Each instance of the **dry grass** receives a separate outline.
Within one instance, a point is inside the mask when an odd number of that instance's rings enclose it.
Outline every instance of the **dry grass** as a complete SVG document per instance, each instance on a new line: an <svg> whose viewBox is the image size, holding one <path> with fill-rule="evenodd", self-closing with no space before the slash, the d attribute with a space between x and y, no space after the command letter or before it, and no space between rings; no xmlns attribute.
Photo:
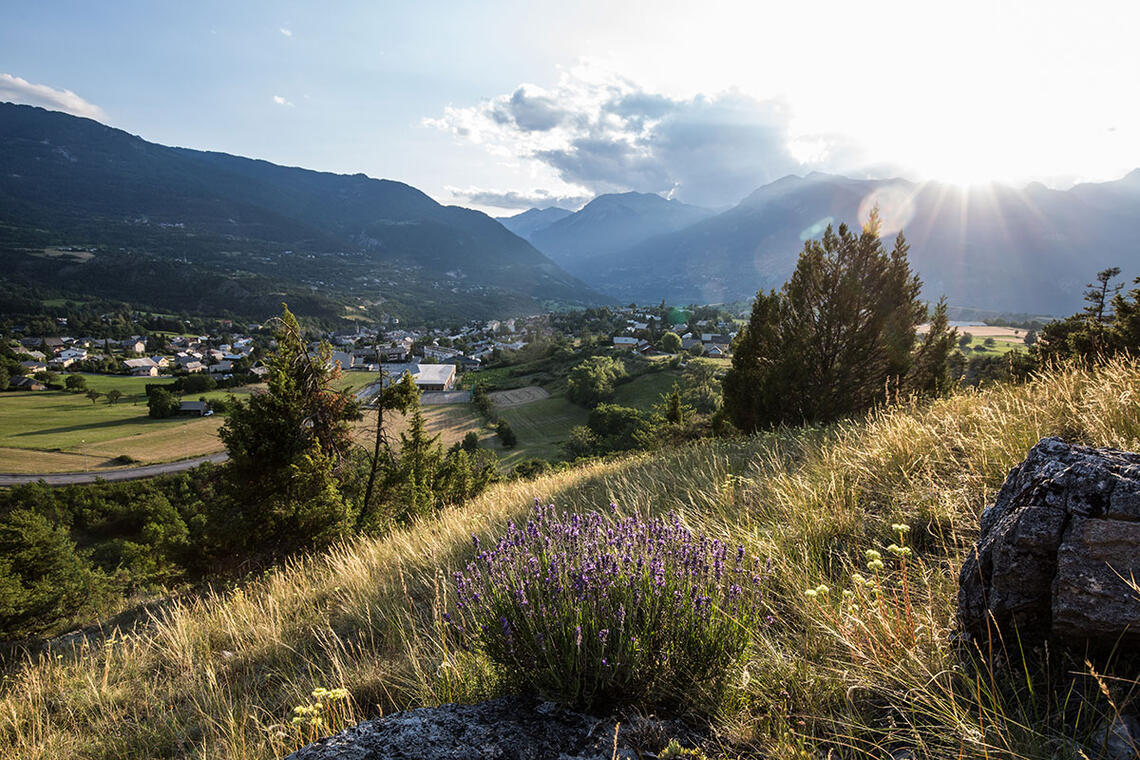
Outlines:
<svg viewBox="0 0 1140 760"><path fill-rule="evenodd" d="M695 527L748 545L751 551L772 558L768 604L776 620L758 634L752 661L719 722L726 736L751 741L759 756L792 758L828 748L840 755L884 757L900 746L913 747L919 757L1054 757L1061 737L1046 719L1029 731L1033 716L1001 695L1004 682L963 661L950 643L956 571L976 531L977 514L1024 452L1044 435L1058 434L1087 443L1140 449L1140 368L1117 362L1097 373L1069 369L1025 385L964 394L927 406L901 406L833 430L797 430L737 442L707 441L680 449L588 465L534 481L501 484L469 504L380 539L359 541L296 563L235 591L178 604L129 635L36 656L11 673L0 693L0 740L10 758L188 757L274 758L312 737L286 724L315 687L344 687L352 694L339 722L408 706L480 698L496 691L482 662L448 646L439 617L448 604L448 571L470 557L472 533L489 538L525 516L535 497L583 511L616 500L622 510L650 514L674 510ZM915 552L903 595L895 566L883 573L884 602L851 613L839 596L866 550L896 539L892 522L911 526L908 542ZM803 594L823 581L834 589L823 601Z"/></svg>

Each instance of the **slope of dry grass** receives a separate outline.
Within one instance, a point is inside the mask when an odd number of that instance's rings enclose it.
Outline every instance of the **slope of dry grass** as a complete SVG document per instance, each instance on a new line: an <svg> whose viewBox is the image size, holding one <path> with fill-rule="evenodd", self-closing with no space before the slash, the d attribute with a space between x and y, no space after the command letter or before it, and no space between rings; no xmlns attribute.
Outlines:
<svg viewBox="0 0 1140 760"><path fill-rule="evenodd" d="M1140 447L1140 367L1119 361L1096 372L1066 369L1024 385L965 393L925 406L899 406L830 430L788 430L743 441L705 441L680 449L588 465L530 482L503 483L469 504L380 539L359 541L292 565L234 591L175 605L132 633L37 655L9 674L0 692L0 744L9 758L193 757L280 758L313 736L313 729L292 726L293 707L310 703L314 687L344 687L352 696L317 733L333 731L346 721L399 708L489 696L497 688L484 662L449 645L441 617L449 602L450 571L472 556L472 534L491 539L511 521L524 521L535 498L584 511L616 501L622 511L648 514L675 511L694 528L740 543L771 561L765 601L773 618L756 636L751 658L716 726L726 739L748 742L761 757L802 757L830 750L838 756L885 756L903 746L923 757L1077 757L1074 742L1086 741L1100 710L1093 679L1086 713L1073 720L1065 705L1036 679L1053 672L1042 654L1028 653L1018 677L1002 676L995 661L959 652L951 639L958 565L976 534L977 515L1027 449L1044 435L1133 449ZM891 557L867 587L852 580L852 572L864 569L864 551L899 541L899 524L913 553L905 570Z"/></svg>

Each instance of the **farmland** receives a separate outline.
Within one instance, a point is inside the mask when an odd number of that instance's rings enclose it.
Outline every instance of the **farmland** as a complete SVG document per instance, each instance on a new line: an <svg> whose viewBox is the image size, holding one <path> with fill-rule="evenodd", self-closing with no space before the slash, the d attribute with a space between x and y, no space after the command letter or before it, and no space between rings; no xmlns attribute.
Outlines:
<svg viewBox="0 0 1140 760"><path fill-rule="evenodd" d="M0 471L17 473L91 470L176 460L216 452L222 448L216 434L221 422L218 417L179 417L152 420L147 413L145 385L157 379L87 375L87 387L104 394L115 389L124 395L116 404L109 404L105 397L93 403L84 394L52 390L30 393L6 393L0 396ZM211 400L224 398L230 392L240 395L250 393L250 388L212 391L195 396Z"/></svg>

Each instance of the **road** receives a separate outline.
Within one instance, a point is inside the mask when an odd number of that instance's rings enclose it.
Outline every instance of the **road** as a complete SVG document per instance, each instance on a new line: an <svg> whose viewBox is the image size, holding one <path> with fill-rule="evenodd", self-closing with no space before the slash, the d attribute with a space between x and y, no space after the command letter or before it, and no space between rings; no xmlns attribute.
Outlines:
<svg viewBox="0 0 1140 760"><path fill-rule="evenodd" d="M223 452L211 455L173 462L121 469L92 472L46 473L40 474L0 474L0 487L10 487L40 481L52 486L94 483L98 479L105 481L122 481L146 478L185 471L207 462L219 463L225 461L229 456Z"/></svg>

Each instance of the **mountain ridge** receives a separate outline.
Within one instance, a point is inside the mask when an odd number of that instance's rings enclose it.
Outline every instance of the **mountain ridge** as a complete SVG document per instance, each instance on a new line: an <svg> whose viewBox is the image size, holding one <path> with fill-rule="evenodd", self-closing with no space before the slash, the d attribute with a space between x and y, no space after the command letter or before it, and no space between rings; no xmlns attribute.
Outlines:
<svg viewBox="0 0 1140 760"><path fill-rule="evenodd" d="M579 265L583 259L596 255L608 255L632 246L654 235L680 229L713 214L710 210L667 199L652 193L631 192L598 195L577 212L533 233L531 239L535 246L573 274L581 269Z"/></svg>
<svg viewBox="0 0 1140 760"><path fill-rule="evenodd" d="M316 171L218 152L163 146L92 120L28 106L0 103L0 247L6 260L15 261L18 251L65 243L79 243L235 270L247 268L314 288L346 287L356 297L368 295L370 277L374 297L416 302L431 309L433 302L475 305L478 312L494 312L497 298L511 311L532 311L545 303L594 304L607 301L483 212L437 203L422 191L398 181ZM32 278L27 267L12 266Z"/></svg>
<svg viewBox="0 0 1140 760"><path fill-rule="evenodd" d="M1079 185L1063 191L1031 185L1021 189L1000 185L966 188L932 182L920 183L901 178L863 179L814 172L805 176L787 175L755 190L730 209L675 231L655 235L624 249L585 257L568 269L620 301L713 303L750 299L759 290L779 287L791 272L805 239L820 237L828 224L858 224L872 205L879 205L887 226L884 237L893 237L899 222L909 243L912 265L925 282L924 296L933 300L945 294L953 305L1004 311L1063 314L1080 308L1085 285L1101 268L1120 266L1128 278L1140 273L1140 256L1133 249L1129 223L1140 217L1140 169L1116 181Z"/></svg>

